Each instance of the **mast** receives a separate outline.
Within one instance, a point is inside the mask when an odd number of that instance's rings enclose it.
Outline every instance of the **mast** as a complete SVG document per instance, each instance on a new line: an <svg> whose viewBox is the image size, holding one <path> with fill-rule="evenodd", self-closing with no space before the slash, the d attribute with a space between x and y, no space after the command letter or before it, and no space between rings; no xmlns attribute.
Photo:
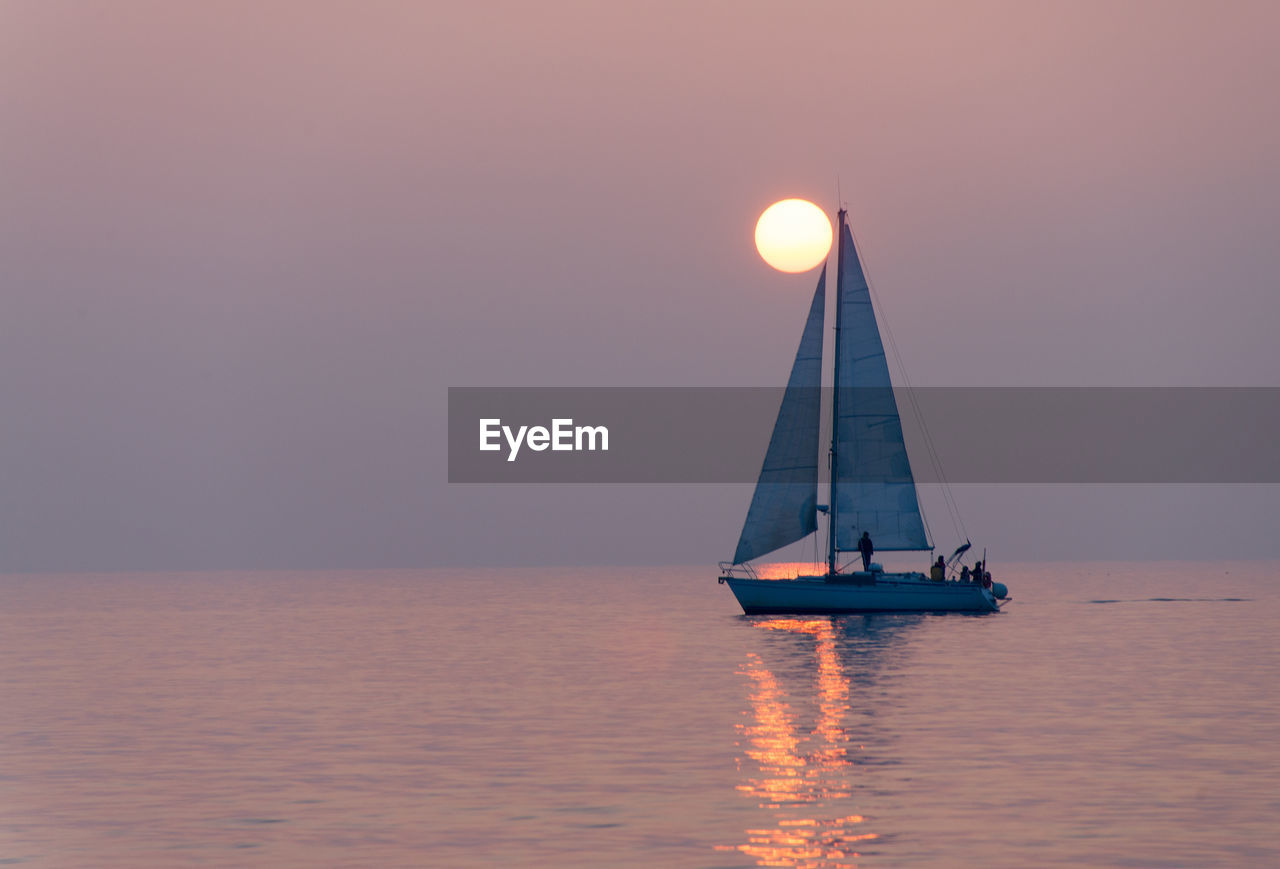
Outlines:
<svg viewBox="0 0 1280 869"><path fill-rule="evenodd" d="M835 338L833 358L834 368L832 400L832 416L831 445L829 455L828 546L828 571L832 576L837 572L836 535L838 514L837 503L837 452L840 386L840 372L839 355L843 301L844 267L844 248L843 241L845 229L846 210L841 207L838 211L836 304Z"/></svg>

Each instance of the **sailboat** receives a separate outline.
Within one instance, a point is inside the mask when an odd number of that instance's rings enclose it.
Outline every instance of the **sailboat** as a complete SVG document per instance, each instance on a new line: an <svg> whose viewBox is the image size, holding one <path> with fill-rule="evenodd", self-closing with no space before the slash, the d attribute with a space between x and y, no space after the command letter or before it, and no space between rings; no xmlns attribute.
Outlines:
<svg viewBox="0 0 1280 869"><path fill-rule="evenodd" d="M817 504L820 437L822 344L825 309L826 265L820 275L765 458L732 562L722 562L719 582L729 585L745 613L996 612L1008 593L1001 583L930 578L919 572L887 572L876 562L861 570L846 570L839 564L841 553L860 553L859 542L865 534L877 551L932 551L922 514L870 291L844 211L839 210L834 371L831 399L832 436L828 455L830 483L828 505ZM817 532L817 512L827 513L827 570L822 574L776 579L759 578L749 562Z"/></svg>

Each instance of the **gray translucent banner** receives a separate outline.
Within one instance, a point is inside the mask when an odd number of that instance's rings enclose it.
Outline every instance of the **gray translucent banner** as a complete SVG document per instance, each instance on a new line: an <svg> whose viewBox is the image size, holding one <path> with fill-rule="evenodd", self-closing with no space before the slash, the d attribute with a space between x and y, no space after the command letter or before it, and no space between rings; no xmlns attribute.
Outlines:
<svg viewBox="0 0 1280 869"><path fill-rule="evenodd" d="M1280 483L1280 388L1256 387L1226 388L926 388L894 390L917 483L941 482L927 446L931 442L948 483ZM625 387L621 388L546 388L450 387L449 392L449 479L451 483L535 482L542 483L753 483L758 476L782 396L782 388ZM858 407L860 390L841 390L841 410ZM825 471L828 434L819 447L819 467ZM486 449L481 449L483 420L489 433ZM829 407L830 390L823 390L824 408Z"/></svg>

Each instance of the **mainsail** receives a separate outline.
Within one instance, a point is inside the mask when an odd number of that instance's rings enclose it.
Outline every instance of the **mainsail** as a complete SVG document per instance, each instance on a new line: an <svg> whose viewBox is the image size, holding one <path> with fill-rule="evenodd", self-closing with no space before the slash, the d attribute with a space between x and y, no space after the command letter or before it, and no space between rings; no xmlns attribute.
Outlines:
<svg viewBox="0 0 1280 869"><path fill-rule="evenodd" d="M818 467L821 369L826 270L824 266L817 286L762 468L733 560L733 564L739 564L801 539L816 530L816 492Z"/></svg>
<svg viewBox="0 0 1280 869"><path fill-rule="evenodd" d="M848 227L842 220L839 293L838 336L836 355L838 393L834 446L837 456L833 490L836 550L855 551L862 532L869 532L876 550L917 550L930 548L921 515L883 345L875 319L869 289Z"/></svg>

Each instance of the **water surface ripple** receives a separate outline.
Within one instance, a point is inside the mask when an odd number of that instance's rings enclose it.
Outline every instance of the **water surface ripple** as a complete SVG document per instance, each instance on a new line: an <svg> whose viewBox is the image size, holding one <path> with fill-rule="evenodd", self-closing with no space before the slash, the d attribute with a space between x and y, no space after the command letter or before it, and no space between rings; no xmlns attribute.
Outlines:
<svg viewBox="0 0 1280 869"><path fill-rule="evenodd" d="M1094 564L1006 565L998 571L1016 600L995 616L744 617L708 568L7 576L0 583L0 863L27 866L792 866L1279 866L1280 737L1277 564Z"/></svg>

